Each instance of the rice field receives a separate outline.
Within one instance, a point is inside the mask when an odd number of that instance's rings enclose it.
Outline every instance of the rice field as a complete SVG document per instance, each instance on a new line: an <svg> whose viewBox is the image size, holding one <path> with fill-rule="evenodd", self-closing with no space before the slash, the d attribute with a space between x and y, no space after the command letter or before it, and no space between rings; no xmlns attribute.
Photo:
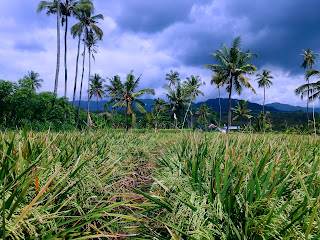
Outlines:
<svg viewBox="0 0 320 240"><path fill-rule="evenodd" d="M96 130L80 132L56 132L12 131L0 132L0 190L1 198L0 205L1 235L3 239L199 239L319 239L320 164L320 138L306 135L256 134L233 133L229 135L216 133L159 131L134 131Z"/></svg>

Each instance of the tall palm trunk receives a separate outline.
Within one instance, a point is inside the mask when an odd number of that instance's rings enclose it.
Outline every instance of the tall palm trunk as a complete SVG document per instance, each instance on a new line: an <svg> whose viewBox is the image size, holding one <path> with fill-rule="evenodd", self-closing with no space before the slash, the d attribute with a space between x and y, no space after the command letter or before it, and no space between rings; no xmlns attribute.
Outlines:
<svg viewBox="0 0 320 240"><path fill-rule="evenodd" d="M129 125L128 112L128 101L126 101L126 129L127 133L129 129Z"/></svg>
<svg viewBox="0 0 320 240"><path fill-rule="evenodd" d="M65 31L65 35L64 39L65 43L65 54L64 58L65 72L65 88L64 97L66 97L67 93L67 37L68 21L68 17L66 14L66 20Z"/></svg>
<svg viewBox="0 0 320 240"><path fill-rule="evenodd" d="M191 119L190 117L191 123L191 130L193 127L193 108L192 105L190 111L191 115Z"/></svg>
<svg viewBox="0 0 320 240"><path fill-rule="evenodd" d="M265 84L264 86L264 95L263 108L263 114L264 116L264 112L265 100Z"/></svg>
<svg viewBox="0 0 320 240"><path fill-rule="evenodd" d="M308 81L308 91L307 106L307 128L309 131L309 106L308 108L309 104L309 78Z"/></svg>
<svg viewBox="0 0 320 240"><path fill-rule="evenodd" d="M175 122L175 133L177 133L177 125L178 119L176 117Z"/></svg>
<svg viewBox="0 0 320 240"><path fill-rule="evenodd" d="M98 101L99 97L97 93L97 110L99 113L99 106Z"/></svg>
<svg viewBox="0 0 320 240"><path fill-rule="evenodd" d="M90 90L89 92L90 86L90 82L91 66L91 50L89 47L88 51L89 57L89 68L88 83L88 98L87 113L87 123L89 126L89 114L90 98Z"/></svg>
<svg viewBox="0 0 320 240"><path fill-rule="evenodd" d="M181 131L184 127L184 124L188 113L192 102L192 99L191 99L187 110L185 114L182 126ZM192 116L192 113L191 114Z"/></svg>
<svg viewBox="0 0 320 240"><path fill-rule="evenodd" d="M228 123L226 132L227 134L229 133L229 129L231 125L231 101L232 85L232 78L231 76L230 83L229 98L229 102L228 117Z"/></svg>
<svg viewBox="0 0 320 240"><path fill-rule="evenodd" d="M312 89L312 96L313 110L313 117L314 129L314 133L316 137L316 125L315 118L314 103L313 95L314 93Z"/></svg>
<svg viewBox="0 0 320 240"><path fill-rule="evenodd" d="M85 56L86 48L85 50L85 45L84 43L83 57L82 72L81 82L80 87L80 94L79 98L78 111L77 122L76 127L78 127L79 119L80 111L80 107L82 94L83 82L84 76L84 72Z"/></svg>
<svg viewBox="0 0 320 240"><path fill-rule="evenodd" d="M76 69L75 76L74 89L73 98L73 102L72 106L75 106L75 102L76 90L77 84L78 68L79 56L80 50L81 34L80 32L79 37L78 44L78 48L76 62Z"/></svg>
<svg viewBox="0 0 320 240"><path fill-rule="evenodd" d="M220 95L220 89L218 86L219 100L219 110L220 114L219 119L219 128L221 124L221 105L220 98L221 100Z"/></svg>
<svg viewBox="0 0 320 240"><path fill-rule="evenodd" d="M55 79L54 90L54 94L57 95L58 81L59 76L60 60L60 0L58 0L57 3L57 55L56 72Z"/></svg>

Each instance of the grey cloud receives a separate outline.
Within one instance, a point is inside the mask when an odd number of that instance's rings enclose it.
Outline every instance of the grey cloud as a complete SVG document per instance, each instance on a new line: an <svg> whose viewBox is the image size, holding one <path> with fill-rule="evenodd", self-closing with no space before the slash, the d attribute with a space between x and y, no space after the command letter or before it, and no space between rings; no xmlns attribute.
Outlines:
<svg viewBox="0 0 320 240"><path fill-rule="evenodd" d="M128 30L136 32L145 32L152 33L160 31L177 22L187 21L190 12L195 1L191 0L177 1L168 0L158 1L145 1L145 2L134 0L127 0L125 4L123 4L121 8L120 13L116 18L117 22L122 29ZM208 0L201 0L197 3L204 3L208 2Z"/></svg>

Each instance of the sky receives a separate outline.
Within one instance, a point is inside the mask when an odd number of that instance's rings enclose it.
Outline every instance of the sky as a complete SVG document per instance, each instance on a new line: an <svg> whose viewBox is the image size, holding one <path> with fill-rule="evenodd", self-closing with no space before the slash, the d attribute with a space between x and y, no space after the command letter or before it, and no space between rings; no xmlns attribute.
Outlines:
<svg viewBox="0 0 320 240"><path fill-rule="evenodd" d="M320 19L319 14L320 2L312 0L261 0L257 1L247 0L163 0L159 1L141 0L94 0L95 14L103 14L104 18L99 25L104 32L103 40L98 43L98 52L92 65L91 74L96 73L106 79L118 75L123 79L132 69L137 77L142 74L140 88L155 88L156 95L147 98L165 97L163 86L166 82L166 74L171 70L178 71L182 80L191 75L199 75L206 84L201 89L205 95L198 98L197 102L218 97L218 91L210 82L212 72L203 66L216 63L210 53L214 53L224 42L228 47L236 36L242 36L242 51L251 50L259 55L253 62L259 70L256 74L267 68L274 77L272 88L266 90L266 103L278 102L305 107L306 103L293 93L294 89L306 82L304 75L305 71L300 67L302 63L301 52L309 48L315 52L320 53ZM44 81L39 91L53 91L56 63L56 15L47 16L45 12L37 13L36 10L40 0L18 0L10 1L0 0L0 79L16 82L31 70L38 72ZM68 47L68 80L67 95L72 100L77 49L77 40L68 35L67 43ZM232 97L262 104L263 100L263 89L258 87L255 75L250 75L251 83L256 90L257 94L245 89L241 96L233 92ZM64 90L63 41L64 29L61 29L61 65L59 78L58 95L63 96ZM86 91L88 73L86 68L85 74L84 91ZM320 59L316 59L315 69L320 69ZM222 89L221 96L227 98L228 94ZM319 101L315 100L315 106L320 107ZM71 20L70 25L76 24L76 20Z"/></svg>

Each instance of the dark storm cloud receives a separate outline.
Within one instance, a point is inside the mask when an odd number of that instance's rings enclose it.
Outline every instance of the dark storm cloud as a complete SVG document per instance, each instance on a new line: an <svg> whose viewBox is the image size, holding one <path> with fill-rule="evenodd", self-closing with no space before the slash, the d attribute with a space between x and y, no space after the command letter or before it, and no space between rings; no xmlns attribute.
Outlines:
<svg viewBox="0 0 320 240"><path fill-rule="evenodd" d="M247 0L246 1L236 2L227 6L231 14L237 14L241 17L251 16L249 18L251 23L248 31L254 34L258 32L262 29L268 29L266 36L248 46L258 52L260 56L258 60L260 64L268 62L273 64L280 65L294 72L298 71L302 61L299 55L303 51L301 50L310 48L314 51L319 51L320 27L319 9L320 5L320 1L299 1L295 0L277 1L273 0L269 1L257 1L257 4Z"/></svg>
<svg viewBox="0 0 320 240"><path fill-rule="evenodd" d="M192 0L180 0L174 1L170 0L154 1L147 1L127 0L120 8L120 12L116 19L117 24L123 29L138 32L143 32L152 33L160 31L177 22L187 21L188 17L193 5L196 3ZM199 0L197 4L203 4L209 2L208 0Z"/></svg>
<svg viewBox="0 0 320 240"><path fill-rule="evenodd" d="M201 30L201 28L205 28L203 22L199 23L185 23L183 33L176 36L180 39L180 50L175 49L185 64L196 66L202 66L212 60L208 54L221 47L221 43L225 43L229 46L234 37L241 35L243 42L243 50L250 49L251 52L256 52L259 56L254 62L259 66L268 64L280 66L294 73L301 73L301 57L302 49L306 49L310 48L315 52L320 52L320 47L319 43L320 37L320 19L318 11L320 7L320 2L316 1L303 1L289 0L277 1L273 0L269 1L229 1L225 4L221 1L221 6L215 7L207 17L207 25L212 25L212 30ZM225 21L220 21L212 23L213 19L218 11L223 11ZM171 34L170 42L174 41L175 34ZM218 32L214 30L216 27L220 28ZM183 41L193 44L182 44Z"/></svg>

